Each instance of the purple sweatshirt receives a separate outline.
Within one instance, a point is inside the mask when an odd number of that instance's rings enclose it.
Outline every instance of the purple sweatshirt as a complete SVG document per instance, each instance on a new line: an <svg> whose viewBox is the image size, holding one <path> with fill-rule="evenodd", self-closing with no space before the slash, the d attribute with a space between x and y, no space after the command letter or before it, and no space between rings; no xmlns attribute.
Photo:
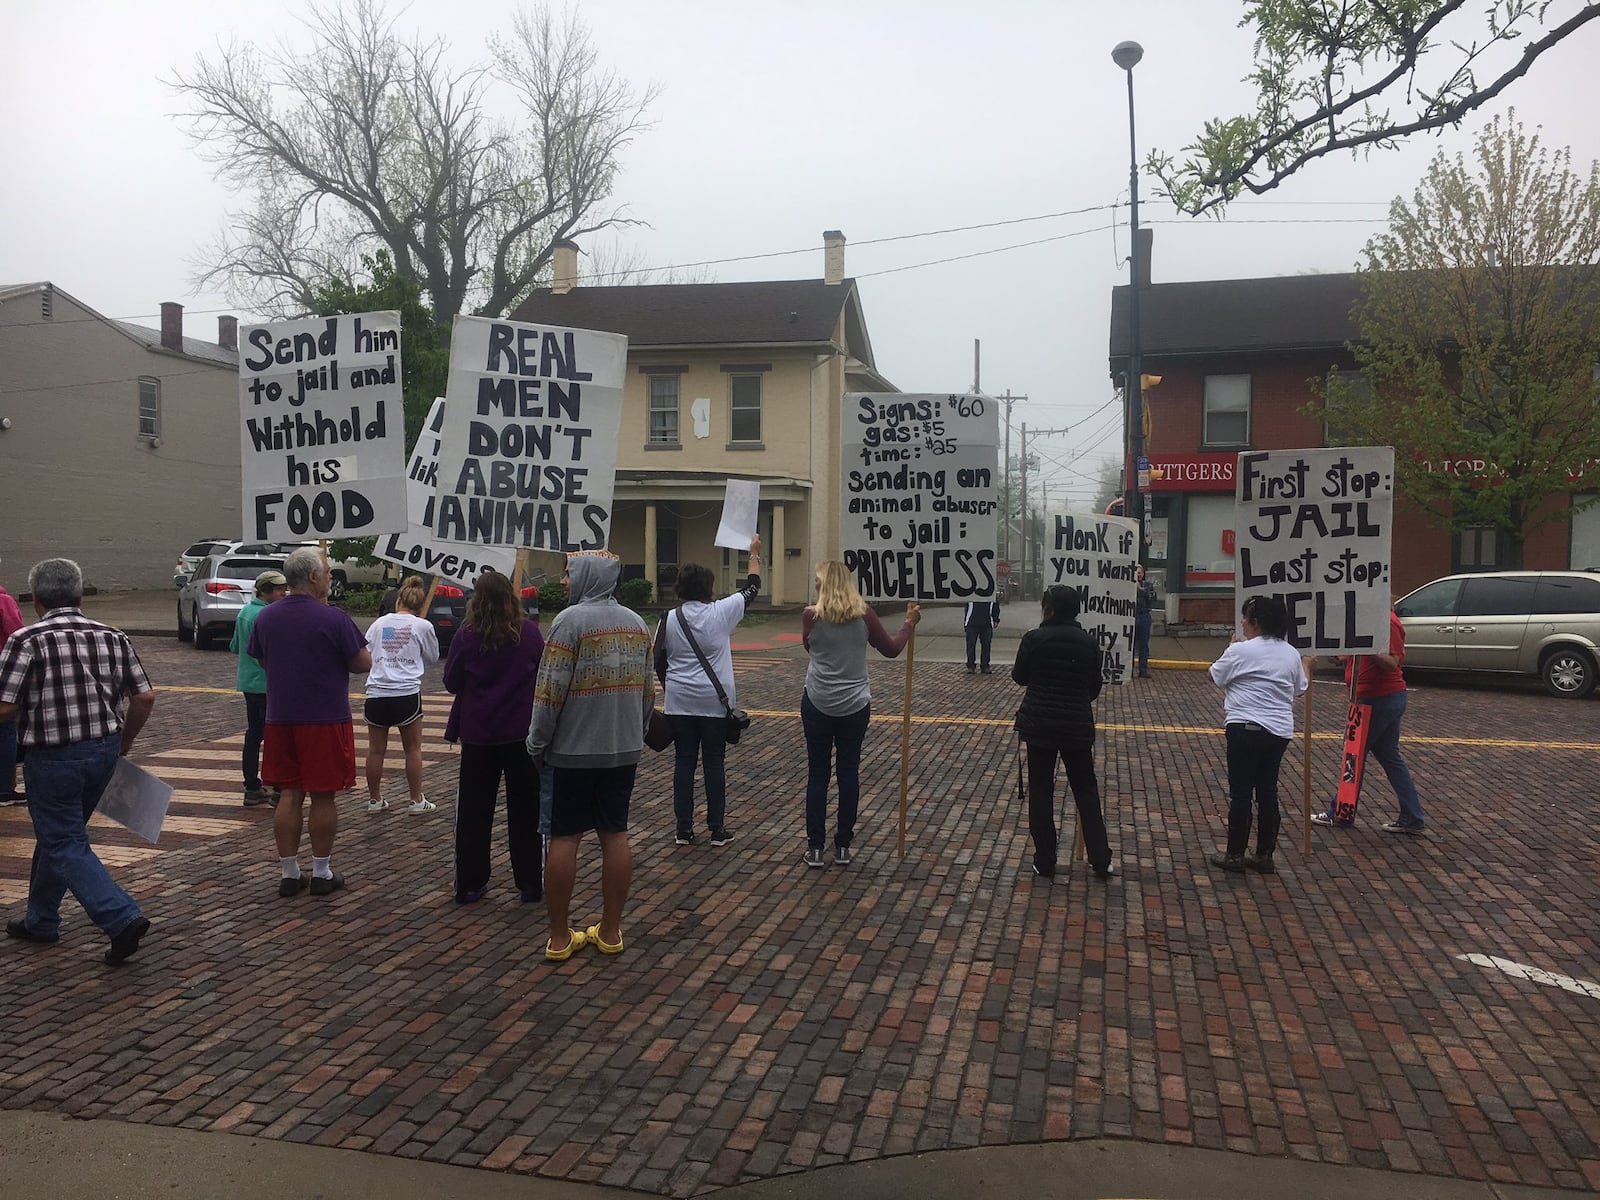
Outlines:
<svg viewBox="0 0 1600 1200"><path fill-rule="evenodd" d="M464 626L451 641L442 677L446 690L456 695L445 728L445 741L484 745L524 741L531 721L535 687L544 641L538 622L524 620L519 643L494 650L485 650L480 633Z"/></svg>

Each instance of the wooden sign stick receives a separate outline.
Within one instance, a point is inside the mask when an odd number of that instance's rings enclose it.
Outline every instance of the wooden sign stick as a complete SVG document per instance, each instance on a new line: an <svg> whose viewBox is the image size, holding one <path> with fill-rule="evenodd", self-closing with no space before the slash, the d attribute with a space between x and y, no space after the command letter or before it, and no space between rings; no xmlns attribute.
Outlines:
<svg viewBox="0 0 1600 1200"><path fill-rule="evenodd" d="M1308 677L1308 685L1305 695L1303 762L1303 855L1310 856L1312 852L1311 822L1312 808L1312 770L1311 766L1312 746L1312 698L1313 690Z"/></svg>
<svg viewBox="0 0 1600 1200"><path fill-rule="evenodd" d="M910 724L916 631L914 625L906 645L906 661L905 688L902 714L898 846L898 857L903 858L905 853L910 743Z"/></svg>

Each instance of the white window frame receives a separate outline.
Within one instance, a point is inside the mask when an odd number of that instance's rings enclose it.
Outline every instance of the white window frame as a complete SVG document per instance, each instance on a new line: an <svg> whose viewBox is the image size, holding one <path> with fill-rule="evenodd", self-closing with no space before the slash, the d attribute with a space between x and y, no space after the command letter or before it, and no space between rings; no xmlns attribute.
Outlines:
<svg viewBox="0 0 1600 1200"><path fill-rule="evenodd" d="M156 377L140 377L137 382L138 406L138 435L144 438L156 438L161 436L161 380ZM149 389L150 405L146 404L147 387Z"/></svg>
<svg viewBox="0 0 1600 1200"><path fill-rule="evenodd" d="M681 446L681 387L680 376L675 373L647 375L647 443L652 446ZM657 382L670 383L672 395L668 405L665 397L657 397ZM657 417L665 418L670 414L670 432L663 421L659 433Z"/></svg>
<svg viewBox="0 0 1600 1200"><path fill-rule="evenodd" d="M1207 446L1228 447L1247 447L1251 445L1251 414L1252 398L1251 375L1247 374L1207 375L1204 381L1203 420L1203 444ZM1244 418L1244 426L1242 438L1218 438L1213 435L1212 422L1213 414L1234 414L1242 411ZM1242 380L1243 404L1238 404L1236 395L1225 397L1220 394L1224 386L1235 385ZM1218 401L1229 400L1228 407L1222 407ZM1214 383L1219 394L1214 396L1213 389Z"/></svg>

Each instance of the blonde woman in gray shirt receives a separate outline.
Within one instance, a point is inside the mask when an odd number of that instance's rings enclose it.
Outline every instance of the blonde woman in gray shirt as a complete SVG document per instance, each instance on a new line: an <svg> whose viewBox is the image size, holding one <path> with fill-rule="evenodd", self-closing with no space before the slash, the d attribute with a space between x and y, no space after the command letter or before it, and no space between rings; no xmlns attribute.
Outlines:
<svg viewBox="0 0 1600 1200"><path fill-rule="evenodd" d="M808 775L806 801L807 849L804 860L808 867L825 867L826 799L830 771L836 747L839 806L833 853L836 865L849 865L859 799L859 769L862 746L871 716L866 651L869 644L887 658L899 656L921 616L916 602L908 604L905 620L897 635L890 636L872 608L863 601L843 561L827 560L816 567L817 600L803 615L803 642L810 655L801 707L808 757Z"/></svg>

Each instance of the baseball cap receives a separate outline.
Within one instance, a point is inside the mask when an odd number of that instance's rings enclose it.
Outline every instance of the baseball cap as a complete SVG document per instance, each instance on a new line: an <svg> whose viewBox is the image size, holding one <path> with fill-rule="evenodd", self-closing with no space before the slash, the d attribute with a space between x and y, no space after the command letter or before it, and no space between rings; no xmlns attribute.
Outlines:
<svg viewBox="0 0 1600 1200"><path fill-rule="evenodd" d="M265 588L274 587L272 588L287 586L286 576L278 570L268 570L260 573L255 580L255 590L259 592Z"/></svg>

